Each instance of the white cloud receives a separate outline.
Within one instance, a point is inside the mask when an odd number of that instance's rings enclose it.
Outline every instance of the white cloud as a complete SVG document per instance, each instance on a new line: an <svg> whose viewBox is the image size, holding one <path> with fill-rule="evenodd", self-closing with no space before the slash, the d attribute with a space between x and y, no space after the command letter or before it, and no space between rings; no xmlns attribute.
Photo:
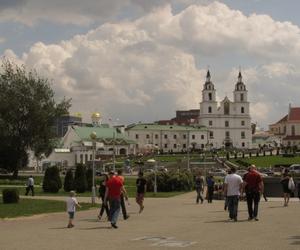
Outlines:
<svg viewBox="0 0 300 250"><path fill-rule="evenodd" d="M198 108L201 100L201 92L205 77L205 70L196 67L196 59L202 63L204 56L219 60L224 54L230 59L233 55L242 60L248 57L254 58L254 66L245 67L242 72L249 91L249 100L253 102L252 109L253 119L260 120L264 125L278 119L278 110L284 110L287 100L296 102L299 89L295 83L299 81L300 29L296 26L286 22L277 22L265 15L256 15L246 16L239 11L233 10L218 2L207 5L192 5L176 14L172 13L172 9L169 4L161 8L152 9L150 13L133 21L106 23L84 35L79 35L69 40L56 44L47 45L40 42L33 45L28 52L20 58L27 66L36 68L40 73L54 80L54 88L59 96L73 97L73 110L88 115L95 110L107 115L119 117L121 121L127 122L141 120L167 119L173 117L175 109L190 108ZM221 100L225 92L231 93L236 82L238 69L234 68L223 74L213 71L213 80L222 77L223 81L215 84Z"/></svg>

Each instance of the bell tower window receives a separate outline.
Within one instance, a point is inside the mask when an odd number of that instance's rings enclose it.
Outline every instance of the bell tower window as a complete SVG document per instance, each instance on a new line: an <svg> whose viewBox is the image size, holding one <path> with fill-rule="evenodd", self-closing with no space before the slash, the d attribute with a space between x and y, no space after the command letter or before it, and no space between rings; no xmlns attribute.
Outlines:
<svg viewBox="0 0 300 250"><path fill-rule="evenodd" d="M208 93L208 98L211 102L212 98L212 93Z"/></svg>
<svg viewBox="0 0 300 250"><path fill-rule="evenodd" d="M225 115L229 115L230 107L230 106L229 102L225 102L224 105L224 113Z"/></svg>
<svg viewBox="0 0 300 250"><path fill-rule="evenodd" d="M210 105L208 108L208 113L212 113L212 107Z"/></svg>
<svg viewBox="0 0 300 250"><path fill-rule="evenodd" d="M243 114L245 112L244 107L241 107L241 113Z"/></svg>
<svg viewBox="0 0 300 250"><path fill-rule="evenodd" d="M244 101L244 94L242 92L240 95L240 100L243 101Z"/></svg>

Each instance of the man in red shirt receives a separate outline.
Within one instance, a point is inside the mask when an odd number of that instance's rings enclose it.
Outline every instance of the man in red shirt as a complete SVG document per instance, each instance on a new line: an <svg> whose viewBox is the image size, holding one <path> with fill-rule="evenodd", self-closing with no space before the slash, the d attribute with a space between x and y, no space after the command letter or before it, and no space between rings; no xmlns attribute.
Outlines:
<svg viewBox="0 0 300 250"><path fill-rule="evenodd" d="M256 170L256 169L255 165L251 165L248 169L248 173L245 174L243 179L244 183L244 190L246 194L247 203L249 216L248 220L252 220L253 219L257 221L258 221L257 214L258 216L258 206L260 199L260 197L264 190L263 181L261 176Z"/></svg>
<svg viewBox="0 0 300 250"><path fill-rule="evenodd" d="M120 201L122 203L120 203L123 216L124 220L127 220L129 217L129 215L127 214L125 202L124 198L124 194L122 193L121 192ZM124 189L125 189L124 183L125 185L125 179L123 175L122 177L122 170L120 169L117 170L117 175L116 177L120 179L122 181Z"/></svg>
<svg viewBox="0 0 300 250"><path fill-rule="evenodd" d="M106 190L105 194L104 203L108 203L106 202L109 201L110 207L110 216L111 226L114 228L118 228L116 224L117 222L120 210L120 201L121 193L123 192L126 197L127 197L126 191L123 186L123 182L120 179L115 176L113 171L109 171L109 179L106 183Z"/></svg>

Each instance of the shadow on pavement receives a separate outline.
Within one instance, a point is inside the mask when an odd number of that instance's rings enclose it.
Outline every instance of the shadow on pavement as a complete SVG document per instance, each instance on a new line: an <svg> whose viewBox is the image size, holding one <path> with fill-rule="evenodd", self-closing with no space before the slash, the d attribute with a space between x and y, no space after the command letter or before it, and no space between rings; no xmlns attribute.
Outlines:
<svg viewBox="0 0 300 250"><path fill-rule="evenodd" d="M295 240L290 243L292 245L300 245L300 236L292 236L288 239Z"/></svg>
<svg viewBox="0 0 300 250"><path fill-rule="evenodd" d="M203 223L237 223L244 222L248 222L248 219L239 220L236 222L230 221L227 219L223 220L219 220L211 221L206 221Z"/></svg>
<svg viewBox="0 0 300 250"><path fill-rule="evenodd" d="M60 227L48 228L49 229L70 229L65 226L64 227Z"/></svg>
<svg viewBox="0 0 300 250"><path fill-rule="evenodd" d="M104 229L111 229L111 226L101 226L97 227L85 228L79 228L79 230L89 230Z"/></svg>

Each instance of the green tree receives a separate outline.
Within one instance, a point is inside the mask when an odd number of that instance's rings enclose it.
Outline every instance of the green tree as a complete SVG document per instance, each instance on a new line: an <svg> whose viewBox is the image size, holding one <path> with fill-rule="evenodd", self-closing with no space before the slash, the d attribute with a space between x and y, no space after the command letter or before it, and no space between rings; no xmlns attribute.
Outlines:
<svg viewBox="0 0 300 250"><path fill-rule="evenodd" d="M53 139L55 135L53 128L53 124L56 118L67 113L71 105L69 100L64 99L58 103L54 100L54 92L51 88L50 84L48 80L39 76L34 70L27 71L24 66L18 66L5 59L2 62L0 73L0 141L2 142L0 148L0 162L1 166L14 173L14 177L17 177L19 169L26 165L27 153L30 149L34 151L36 156L40 156L41 154L51 152L53 145ZM5 158L6 153L13 156L12 159Z"/></svg>
<svg viewBox="0 0 300 250"><path fill-rule="evenodd" d="M87 186L86 171L84 166L80 164L78 164L75 171L74 187L75 189L78 193L82 193L86 191L87 190Z"/></svg>
<svg viewBox="0 0 300 250"><path fill-rule="evenodd" d="M57 166L52 166L54 167L49 167L46 169L43 181L43 185L42 187L44 192L47 192L56 193L61 189L62 185L62 183L59 174L59 170Z"/></svg>
<svg viewBox="0 0 300 250"><path fill-rule="evenodd" d="M73 172L70 168L66 173L66 175L64 181L64 190L67 192L72 191L70 190L74 190L74 177Z"/></svg>
<svg viewBox="0 0 300 250"><path fill-rule="evenodd" d="M87 190L91 191L92 190L93 178L93 170L92 168L88 168L86 171L87 186Z"/></svg>

